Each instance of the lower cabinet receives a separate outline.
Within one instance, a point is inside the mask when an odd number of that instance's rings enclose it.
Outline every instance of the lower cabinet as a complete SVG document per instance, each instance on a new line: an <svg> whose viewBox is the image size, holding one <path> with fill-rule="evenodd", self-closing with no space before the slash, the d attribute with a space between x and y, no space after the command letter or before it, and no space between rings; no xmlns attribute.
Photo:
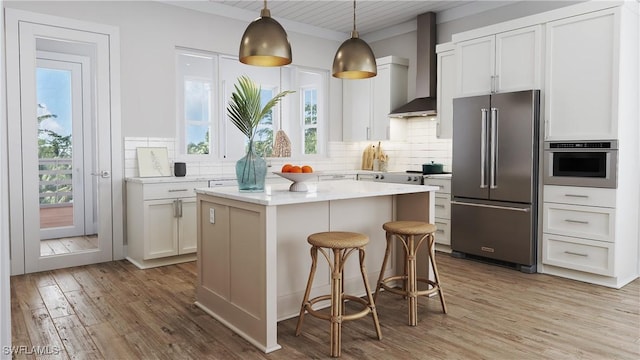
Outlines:
<svg viewBox="0 0 640 360"><path fill-rule="evenodd" d="M542 265L542 272L611 287L619 288L637 277L636 266L637 243L633 248L628 238L633 236L631 232L627 233L617 211L618 194L616 189L545 185L544 189L542 251L541 257Z"/></svg>
<svg viewBox="0 0 640 360"><path fill-rule="evenodd" d="M445 245L442 247L438 247L438 250L450 252L450 229L451 207L450 201L451 185L451 178L435 177L426 176L424 180L424 185L438 186L439 188L435 195L435 224L437 228L435 239L437 245Z"/></svg>
<svg viewBox="0 0 640 360"><path fill-rule="evenodd" d="M127 181L127 259L140 268L147 268L195 260L197 248L196 219L196 199L194 189L200 187L207 187L206 182L188 181L171 183L165 182L151 183L146 182Z"/></svg>

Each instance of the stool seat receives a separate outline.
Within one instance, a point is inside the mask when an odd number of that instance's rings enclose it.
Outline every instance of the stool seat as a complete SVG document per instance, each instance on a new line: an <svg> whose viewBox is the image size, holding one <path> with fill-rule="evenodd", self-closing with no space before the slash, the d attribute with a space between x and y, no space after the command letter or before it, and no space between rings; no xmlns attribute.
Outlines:
<svg viewBox="0 0 640 360"><path fill-rule="evenodd" d="M359 248L368 244L369 238L363 234L352 232L342 232L336 231L334 232L325 232L315 233L308 236L308 243L314 246L333 249Z"/></svg>
<svg viewBox="0 0 640 360"><path fill-rule="evenodd" d="M390 232L397 234L406 235L418 235L432 233L436 231L437 227L433 224L417 221L394 221L383 224L383 230Z"/></svg>
<svg viewBox="0 0 640 360"><path fill-rule="evenodd" d="M296 329L296 337L300 334L305 313L330 322L331 348L331 357L337 357L341 356L342 328L342 321L355 320L371 314L378 339L382 339L381 331L374 300L368 281L365 266L365 246L369 241L369 237L363 234L352 232L331 231L312 234L308 236L307 241L312 246L311 253L312 264L303 299ZM343 273L345 262L350 255L354 252L358 254L362 279L365 291L366 299L344 293ZM322 253L323 257L328 261L331 272L330 288L330 294L322 295L310 298L311 289L317 266L318 252ZM355 313L345 314L345 301L361 304L362 309ZM316 303L330 301L329 313L313 308Z"/></svg>

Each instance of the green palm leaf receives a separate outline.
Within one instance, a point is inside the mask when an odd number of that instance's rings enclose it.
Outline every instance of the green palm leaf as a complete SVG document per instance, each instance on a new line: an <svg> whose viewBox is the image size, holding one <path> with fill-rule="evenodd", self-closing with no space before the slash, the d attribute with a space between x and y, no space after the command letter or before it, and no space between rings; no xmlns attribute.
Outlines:
<svg viewBox="0 0 640 360"><path fill-rule="evenodd" d="M242 76L238 78L238 83L234 85L235 91L231 94L231 99L227 107L227 114L232 123L252 142L258 125L261 119L285 96L295 91L285 91L281 92L275 96L261 109L261 100L260 98L261 88L247 76Z"/></svg>

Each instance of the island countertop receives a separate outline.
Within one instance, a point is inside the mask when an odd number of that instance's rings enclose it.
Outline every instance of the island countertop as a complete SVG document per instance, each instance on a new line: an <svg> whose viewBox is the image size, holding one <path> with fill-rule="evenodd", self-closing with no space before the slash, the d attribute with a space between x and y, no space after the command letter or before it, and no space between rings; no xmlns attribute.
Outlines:
<svg viewBox="0 0 640 360"><path fill-rule="evenodd" d="M358 198L437 191L437 186L385 183L350 180L338 180L306 184L310 190L306 192L295 192L289 191L290 183L283 183L265 184L265 192L240 192L236 186L232 186L195 189L196 193L224 198L262 205L285 205Z"/></svg>

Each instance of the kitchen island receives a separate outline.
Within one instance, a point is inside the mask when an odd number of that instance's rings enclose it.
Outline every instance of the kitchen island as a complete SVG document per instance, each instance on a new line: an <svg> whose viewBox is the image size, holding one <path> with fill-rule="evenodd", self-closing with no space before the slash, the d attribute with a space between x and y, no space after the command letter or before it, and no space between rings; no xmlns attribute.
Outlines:
<svg viewBox="0 0 640 360"><path fill-rule="evenodd" d="M330 231L350 231L363 233L370 237L365 264L370 282L377 280L384 254L386 242L382 224L393 219L434 221L434 193L438 187L342 180L309 184L309 192L289 192L289 184L268 184L264 193L240 193L236 187L196 188L197 197L198 279L196 298L196 305L262 350L267 353L281 348L277 342L277 322L298 315L311 263L307 236L315 232ZM345 291L359 296L365 294L358 268L357 257L351 257L345 266L344 283ZM326 262L319 261L311 296L329 293L330 273ZM393 256L384 274L389 275L395 270L396 261Z"/></svg>

